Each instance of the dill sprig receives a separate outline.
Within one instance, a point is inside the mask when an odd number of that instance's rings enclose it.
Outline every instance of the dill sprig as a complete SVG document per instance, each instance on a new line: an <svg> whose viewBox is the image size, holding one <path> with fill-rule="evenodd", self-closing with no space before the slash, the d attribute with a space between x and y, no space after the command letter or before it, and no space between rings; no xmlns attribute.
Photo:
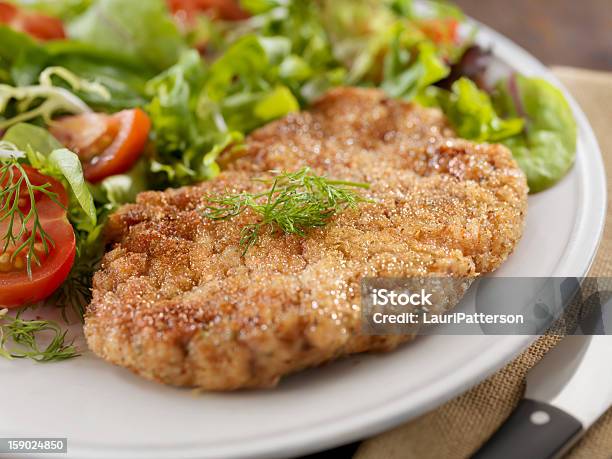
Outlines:
<svg viewBox="0 0 612 459"><path fill-rule="evenodd" d="M8 310L4 309L0 311L0 356L10 359L19 358L28 358L40 362L46 362L66 360L80 355L72 342L67 342L67 331L61 329L59 325L52 321L35 319L27 320L21 318L22 310L14 317L7 315ZM50 340L46 346L41 346L38 342L46 339Z"/></svg>
<svg viewBox="0 0 612 459"><path fill-rule="evenodd" d="M249 208L259 216L259 221L245 226L242 230L240 243L243 247L243 255L258 241L262 232L267 229L274 231L278 229L285 233L298 235L303 237L308 229L325 226L333 215L349 208L355 208L360 202L370 202L354 189L369 189L369 184L331 179L314 174L310 168L306 167L296 172L286 172L272 171L277 175L271 179L255 179L271 186L268 191L257 193L246 192L218 197L208 198L211 205L207 206L204 215L214 220L234 218Z"/></svg>
<svg viewBox="0 0 612 459"><path fill-rule="evenodd" d="M28 276L32 278L32 263L40 264L40 259L34 244L41 244L46 255L54 245L53 240L44 229L39 218L36 202L36 194L38 193L46 196L54 202L61 206L56 193L49 190L50 184L35 185L31 181L23 167L16 158L3 158L0 162L0 223L6 222L6 229L4 234L0 235L1 246L0 253L6 253L11 245L16 246L9 261L13 262L20 253L25 250L26 267ZM23 209L28 209L25 213Z"/></svg>

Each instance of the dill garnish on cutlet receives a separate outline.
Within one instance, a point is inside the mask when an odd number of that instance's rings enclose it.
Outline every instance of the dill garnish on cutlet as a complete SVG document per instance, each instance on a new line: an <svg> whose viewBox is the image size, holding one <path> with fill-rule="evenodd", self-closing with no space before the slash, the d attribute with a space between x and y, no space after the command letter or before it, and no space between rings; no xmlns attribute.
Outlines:
<svg viewBox="0 0 612 459"><path fill-rule="evenodd" d="M259 222L246 225L242 230L240 243L243 248L243 255L257 242L262 231L268 228L272 230L278 229L288 234L296 234L303 237L308 229L325 226L333 215L349 208L355 208L360 202L369 202L356 190L369 188L369 184L331 179L314 174L309 167L305 167L296 172L282 172L274 171L275 177L271 179L254 179L270 185L269 190L258 193L250 193L246 192L208 199L211 204L205 208L204 216L214 220L222 220L236 217L247 209L253 210L260 218Z"/></svg>

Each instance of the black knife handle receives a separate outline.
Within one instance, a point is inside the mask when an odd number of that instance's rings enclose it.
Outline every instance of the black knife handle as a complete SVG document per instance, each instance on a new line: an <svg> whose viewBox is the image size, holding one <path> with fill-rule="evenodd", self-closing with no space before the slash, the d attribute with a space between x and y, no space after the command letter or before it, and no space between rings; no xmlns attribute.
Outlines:
<svg viewBox="0 0 612 459"><path fill-rule="evenodd" d="M515 410L496 432L474 455L471 459L551 459L561 457L579 437L584 428L579 421L565 412L548 404L528 399L522 399Z"/></svg>

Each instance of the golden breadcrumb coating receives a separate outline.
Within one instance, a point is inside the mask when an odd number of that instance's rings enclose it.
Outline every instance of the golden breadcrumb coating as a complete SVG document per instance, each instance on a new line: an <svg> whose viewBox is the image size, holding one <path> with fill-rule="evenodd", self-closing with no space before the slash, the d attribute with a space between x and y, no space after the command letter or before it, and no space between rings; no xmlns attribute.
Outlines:
<svg viewBox="0 0 612 459"><path fill-rule="evenodd" d="M170 384L216 390L273 386L286 374L356 352L392 349L410 337L360 335L360 281L363 277L456 276L472 276L493 271L509 256L522 234L527 204L527 180L505 147L498 145L479 145L456 138L440 111L386 98L380 90L341 88L328 93L308 111L291 115L257 130L247 140L247 147L238 158L224 157L225 170L218 178L197 186L140 194L136 204L126 205L110 219L108 233L115 247L105 256L101 270L95 275L93 298L86 315L85 332L90 348L103 359L126 367L147 378ZM335 215L326 227L310 230L305 238L278 232L265 234L243 257L239 242L243 225L257 221L250 211L227 221L213 221L201 216L209 196L263 188L251 178L265 176L271 169L294 171L306 166L332 178L371 183L366 195L375 201Z"/></svg>

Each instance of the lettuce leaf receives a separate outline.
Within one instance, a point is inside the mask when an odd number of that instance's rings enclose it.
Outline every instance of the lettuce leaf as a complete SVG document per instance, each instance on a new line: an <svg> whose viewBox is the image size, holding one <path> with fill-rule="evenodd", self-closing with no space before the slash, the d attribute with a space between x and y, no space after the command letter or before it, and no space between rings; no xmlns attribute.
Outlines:
<svg viewBox="0 0 612 459"><path fill-rule="evenodd" d="M15 31L4 25L0 24L0 55L0 59L6 62L7 69L11 80L7 83L28 84L36 80L41 70L40 63L46 59L47 55L43 48L28 35Z"/></svg>
<svg viewBox="0 0 612 459"><path fill-rule="evenodd" d="M47 154L54 150L64 148L61 143L44 129L30 124L20 123L9 128L2 139L14 145L19 149L25 152L29 146L35 151L40 153Z"/></svg>
<svg viewBox="0 0 612 459"><path fill-rule="evenodd" d="M277 79L290 90L302 106L314 100L331 87L344 84L347 72L334 53L331 37L324 25L327 17L325 8L330 2L316 2L297 0L250 0L242 3L246 8L261 14L248 21L245 34L270 40L262 43L271 52L270 45L278 50L282 59L272 70L269 78Z"/></svg>
<svg viewBox="0 0 612 459"><path fill-rule="evenodd" d="M447 0L432 0L426 3L428 8L424 15L427 18L441 19L452 18L459 20L463 20L465 16L460 8ZM411 19L418 19L424 16L417 13L413 0L391 0L389 4L391 9L398 15Z"/></svg>
<svg viewBox="0 0 612 459"><path fill-rule="evenodd" d="M418 87L424 87L448 75L448 64L454 62L464 47L464 43L456 43L452 40L443 41L431 36L424 24L437 23L441 27L462 20L457 15L457 11L445 3L427 2L428 8L415 8L411 0L380 1L374 0L323 0L323 22L330 38L335 57L349 69L348 84L365 84L384 85L384 89L392 96L410 99L418 92Z"/></svg>
<svg viewBox="0 0 612 459"><path fill-rule="evenodd" d="M371 38L367 23L373 13L377 14L377 21L386 24L389 17L394 27L392 31L379 27L383 37L381 48L385 55L384 73L377 69L378 77L370 71L374 67L368 66L363 73L352 73L348 78L357 78L353 83L366 85L381 84L394 97L413 98L426 87L446 76L450 69L438 54L434 44L418 31L408 30L392 13L388 7L373 0L361 0L358 8L350 9L351 2L306 2L294 0L246 1L243 6L259 14L237 27L233 36L229 35L215 60L207 65L194 50L184 53L177 63L147 83L146 92L151 101L146 108L152 121L155 152L150 166L158 181L157 186L182 185L214 177L218 171L215 159L222 151L240 148L244 136L261 125L304 107L331 87L347 83L347 72L340 62L331 36L347 34L355 30L351 18L358 17L367 41ZM324 24L331 17L336 19Z"/></svg>
<svg viewBox="0 0 612 459"><path fill-rule="evenodd" d="M284 116L289 113L299 111L299 104L289 89L283 86L278 86L258 101L254 107L253 114L260 120L264 122Z"/></svg>
<svg viewBox="0 0 612 459"><path fill-rule="evenodd" d="M461 137L481 142L497 142L520 133L523 128L524 121L516 116L504 120L498 116L489 95L477 87L475 83L463 76L453 84L450 92L433 87L427 92L434 97L459 135Z"/></svg>
<svg viewBox="0 0 612 459"><path fill-rule="evenodd" d="M286 39L278 37L270 38L248 35L239 40L220 58L210 67L204 89L198 101L198 109L201 117L216 117L218 121L222 119L228 131L235 131L246 133L270 120L284 116L289 113L299 110L299 103L291 91L283 84L287 80L280 77L280 69L285 60L295 57L290 55L291 43Z"/></svg>
<svg viewBox="0 0 612 459"><path fill-rule="evenodd" d="M151 119L153 128L152 132L156 153L151 166L152 171L166 176L159 178L164 184L186 184L196 179L203 180L214 175L214 171L208 170L202 167L204 154L208 144L215 142L210 137L217 129L209 130L206 122L199 118L196 111L198 93L204 82L205 74L204 67L196 51L189 51L182 55L179 62L147 83L146 90L151 100L146 109Z"/></svg>
<svg viewBox="0 0 612 459"><path fill-rule="evenodd" d="M141 62L153 69L162 70L176 63L181 53L185 48L185 44L175 24L171 19L164 0L144 0L136 1L114 0L97 0L91 7L69 24L69 34L71 38L107 51L123 54L137 62Z"/></svg>
<svg viewBox="0 0 612 459"><path fill-rule="evenodd" d="M408 53L400 46L398 42L394 42L392 49L385 58L384 77L381 87L392 97L410 100L427 87L447 76L450 72L450 68L437 56L435 47L430 42L422 42L417 47L417 53L415 61L411 64L406 61Z"/></svg>
<svg viewBox="0 0 612 459"><path fill-rule="evenodd" d="M90 93L77 92L77 95L89 105L95 109L112 112L127 108L144 105L146 103L145 90L146 81L152 77L155 72L114 51L98 49L98 47L70 40L51 42L44 45L48 57L43 64L43 68L52 65L66 68L80 77L84 79L98 82L108 89L111 95L111 99L104 99Z"/></svg>
<svg viewBox="0 0 612 459"><path fill-rule="evenodd" d="M240 4L243 9L251 14L256 15L267 12L273 8L281 6L282 0L240 0Z"/></svg>
<svg viewBox="0 0 612 459"><path fill-rule="evenodd" d="M117 111L127 107L141 106L145 104L144 88L146 81L155 74L152 70L112 50L103 50L94 45L69 40L53 41L45 43L36 42L26 35L12 30L0 25L0 42L7 45L0 47L0 70L4 61L6 68L4 82L18 86L28 86L36 83L41 72L47 67L53 66L62 67L87 80L99 82L107 88L111 95L109 99L101 98L95 94L75 90L76 95L91 107L105 111Z"/></svg>
<svg viewBox="0 0 612 459"><path fill-rule="evenodd" d="M511 149L514 157L527 176L530 192L537 192L547 189L562 179L571 167L575 159L577 138L577 126L571 109L562 92L546 81L539 78L530 78L520 75L514 75L498 83L495 105L503 116L522 117L525 121L524 129L518 134L502 140L502 143Z"/></svg>
<svg viewBox="0 0 612 459"><path fill-rule="evenodd" d="M93 198L84 179L82 167L79 157L71 151L65 148L53 150L46 158L46 162L40 168L44 172L56 176L62 177L68 184L71 191L71 196L74 196L92 225L96 225L97 221L97 217L96 208L94 204ZM29 153L28 157L32 157Z"/></svg>

